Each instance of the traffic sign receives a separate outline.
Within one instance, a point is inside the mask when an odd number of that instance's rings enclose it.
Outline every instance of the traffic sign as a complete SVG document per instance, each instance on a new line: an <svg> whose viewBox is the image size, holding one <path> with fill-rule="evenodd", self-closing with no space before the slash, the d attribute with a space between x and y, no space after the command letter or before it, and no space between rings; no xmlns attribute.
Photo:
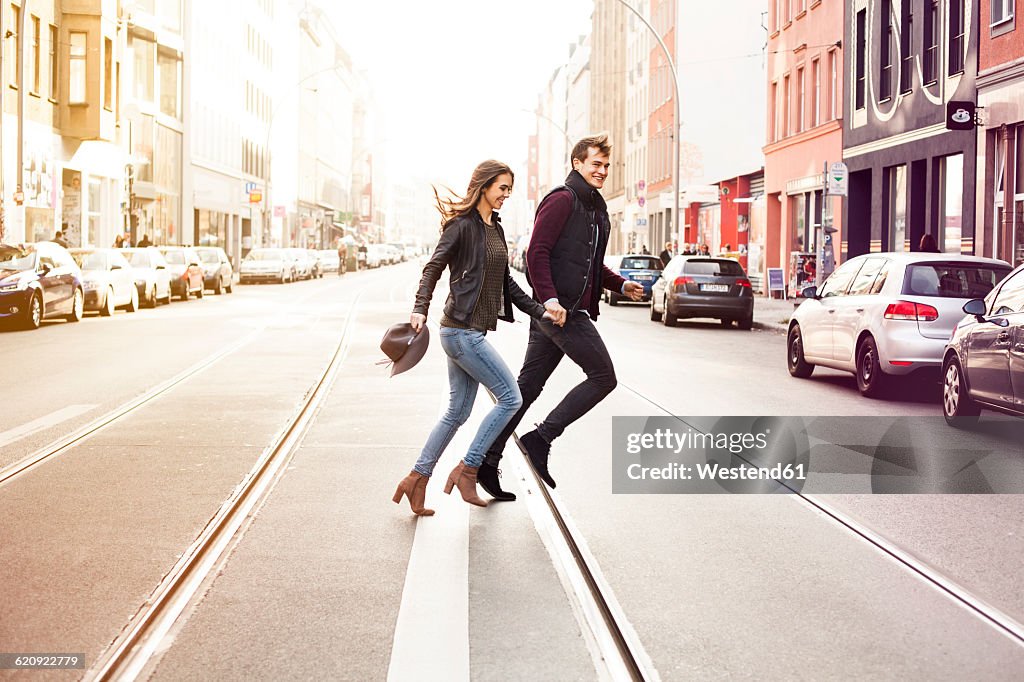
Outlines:
<svg viewBox="0 0 1024 682"><path fill-rule="evenodd" d="M843 162L835 162L830 166L826 175L826 195L847 197L849 190L848 167Z"/></svg>
<svg viewBox="0 0 1024 682"><path fill-rule="evenodd" d="M245 194L251 194L256 191L257 186L257 182L245 182Z"/></svg>
<svg viewBox="0 0 1024 682"><path fill-rule="evenodd" d="M262 202L263 198L262 192L256 191L249 194L249 203L253 204Z"/></svg>

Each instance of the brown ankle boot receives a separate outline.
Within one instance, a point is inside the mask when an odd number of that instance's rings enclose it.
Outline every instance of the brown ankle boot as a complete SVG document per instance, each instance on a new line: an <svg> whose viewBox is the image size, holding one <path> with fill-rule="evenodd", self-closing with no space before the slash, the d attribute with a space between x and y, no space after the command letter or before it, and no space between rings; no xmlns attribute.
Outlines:
<svg viewBox="0 0 1024 682"><path fill-rule="evenodd" d="M445 494L450 494L453 488L457 486L464 501L477 506L486 507L488 503L478 496L476 487L477 483L477 479L478 467L467 467L461 460L448 477L444 490Z"/></svg>
<svg viewBox="0 0 1024 682"><path fill-rule="evenodd" d="M417 515L428 516L434 515L434 510L424 508L426 486L429 478L415 471L413 471L400 482L393 498L394 503L400 503L403 495L408 497L413 513Z"/></svg>

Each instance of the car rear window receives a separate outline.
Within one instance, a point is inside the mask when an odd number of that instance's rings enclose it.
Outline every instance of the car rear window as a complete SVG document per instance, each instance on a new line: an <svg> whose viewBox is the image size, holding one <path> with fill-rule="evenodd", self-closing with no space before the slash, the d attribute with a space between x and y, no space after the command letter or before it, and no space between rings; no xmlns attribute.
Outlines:
<svg viewBox="0 0 1024 682"><path fill-rule="evenodd" d="M256 261L264 260L271 261L282 260L282 254L280 250L274 249L267 249L265 250L255 250L250 252L245 258L245 260Z"/></svg>
<svg viewBox="0 0 1024 682"><path fill-rule="evenodd" d="M198 252L202 262L215 264L219 262L218 254L214 251L203 250Z"/></svg>
<svg viewBox="0 0 1024 682"><path fill-rule="evenodd" d="M180 251L168 251L164 253L164 255L167 262L173 264L185 264L184 252Z"/></svg>
<svg viewBox="0 0 1024 682"><path fill-rule="evenodd" d="M90 252L76 252L71 255L80 268L84 270L104 270L107 268L106 259L102 253Z"/></svg>
<svg viewBox="0 0 1024 682"><path fill-rule="evenodd" d="M138 267L146 267L150 266L150 255L148 252L140 250L141 251L127 251L124 255L133 266Z"/></svg>
<svg viewBox="0 0 1024 682"><path fill-rule="evenodd" d="M904 281L903 293L911 295L969 299L985 297L1010 271L1010 267L956 263L928 262L908 266Z"/></svg>
<svg viewBox="0 0 1024 682"><path fill-rule="evenodd" d="M685 262L683 272L687 274L717 276L735 276L740 277L744 276L744 272L740 264L735 261L727 259L715 259L713 260L688 260Z"/></svg>
<svg viewBox="0 0 1024 682"><path fill-rule="evenodd" d="M631 257L622 259L621 269L635 269L662 270L662 265L660 259L643 257Z"/></svg>

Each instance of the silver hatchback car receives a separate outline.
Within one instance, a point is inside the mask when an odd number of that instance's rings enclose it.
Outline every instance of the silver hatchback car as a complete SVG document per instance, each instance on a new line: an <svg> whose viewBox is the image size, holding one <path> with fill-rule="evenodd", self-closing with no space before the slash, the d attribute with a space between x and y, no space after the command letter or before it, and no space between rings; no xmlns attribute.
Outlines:
<svg viewBox="0 0 1024 682"><path fill-rule="evenodd" d="M940 369L944 349L957 322L963 318L962 306L969 300L984 297L1012 268L1002 260L937 253L867 253L849 260L834 271L818 288L808 287L801 294L806 300L797 308L789 324L787 343L787 364L791 376L806 378L819 365L855 373L860 393L869 397L882 396L891 378L926 368Z"/></svg>

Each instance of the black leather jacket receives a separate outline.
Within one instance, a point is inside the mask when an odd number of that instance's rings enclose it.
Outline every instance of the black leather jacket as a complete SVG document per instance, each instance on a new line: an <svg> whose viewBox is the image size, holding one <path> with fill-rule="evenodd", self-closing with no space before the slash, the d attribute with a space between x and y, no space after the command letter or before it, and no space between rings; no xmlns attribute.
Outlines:
<svg viewBox="0 0 1024 682"><path fill-rule="evenodd" d="M454 219L443 231L431 258L424 268L415 300L413 312L426 316L435 287L445 267L449 267L450 275L449 284L450 292L443 311L449 317L465 324L469 323L483 284L486 258L485 231L486 227L480 214L474 210L470 216L464 216ZM513 279L506 262L502 304L497 318L509 322L513 321L511 304L535 318L541 318L545 311L544 307L524 292ZM496 212L491 216L503 242L505 237Z"/></svg>

